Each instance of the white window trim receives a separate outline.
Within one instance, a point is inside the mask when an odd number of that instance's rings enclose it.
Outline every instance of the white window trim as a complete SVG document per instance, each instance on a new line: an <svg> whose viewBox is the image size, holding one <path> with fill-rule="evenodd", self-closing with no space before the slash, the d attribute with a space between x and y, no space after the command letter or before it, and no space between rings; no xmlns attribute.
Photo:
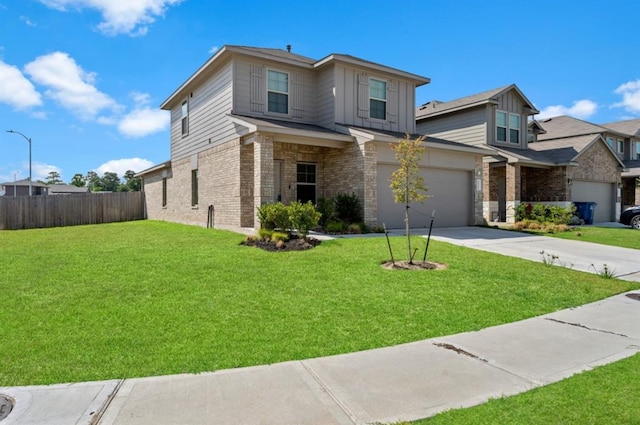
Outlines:
<svg viewBox="0 0 640 425"><path fill-rule="evenodd" d="M265 84L266 94L265 99L266 103L265 108L265 113L268 114L278 116L291 116L291 76L289 72L277 69L271 68L267 68L266 73L266 79ZM269 92L271 92L279 94L283 94L287 96L287 113L282 113L269 110ZM288 75L287 76L287 92L284 92L276 90L269 90L269 72L271 71Z"/></svg>
<svg viewBox="0 0 640 425"><path fill-rule="evenodd" d="M370 77L369 80L369 119L375 121L386 122L388 114L388 89L389 83L387 80L380 78ZM381 101L385 103L385 119L379 118L375 118L371 116L371 100ZM385 99L381 99L376 97L371 97L371 81L381 82L385 84Z"/></svg>
<svg viewBox="0 0 640 425"><path fill-rule="evenodd" d="M189 135L190 125L189 120L190 110L189 99L187 98L181 102L180 112L181 118L180 123L181 121L181 133L182 137L185 137ZM183 106L186 105L186 115L183 116ZM183 123L186 118L186 131L184 131L184 127Z"/></svg>
<svg viewBox="0 0 640 425"><path fill-rule="evenodd" d="M624 140L620 139L617 139L616 142L616 149L617 153L623 154L624 152Z"/></svg>
<svg viewBox="0 0 640 425"><path fill-rule="evenodd" d="M496 109L496 112L494 117L495 123L495 143L504 145L509 146L520 146L522 143L522 121L523 123L522 115L520 114L510 112ZM518 143L510 142L510 129L511 131L510 123L510 119L511 115L519 117L520 127L516 130L518 130ZM502 113L506 114L506 127L499 126L497 122L497 113ZM505 136L506 140L504 141L498 140L498 136L497 133L498 127L504 128L506 129Z"/></svg>

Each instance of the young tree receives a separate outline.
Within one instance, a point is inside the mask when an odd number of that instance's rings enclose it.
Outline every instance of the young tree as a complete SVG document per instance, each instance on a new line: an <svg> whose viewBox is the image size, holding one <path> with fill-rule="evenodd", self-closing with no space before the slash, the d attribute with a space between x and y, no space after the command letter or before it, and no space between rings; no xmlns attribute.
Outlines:
<svg viewBox="0 0 640 425"><path fill-rule="evenodd" d="M120 179L117 174L118 173L112 172L105 172L100 180L102 184L102 190L110 192L114 192L118 191L118 189L121 183Z"/></svg>
<svg viewBox="0 0 640 425"><path fill-rule="evenodd" d="M135 172L131 170L127 170L124 175L125 182L121 191L128 191L132 192L141 190L141 177L135 177Z"/></svg>
<svg viewBox="0 0 640 425"><path fill-rule="evenodd" d="M48 174L45 184L49 185L64 184L59 173L56 171L50 171Z"/></svg>
<svg viewBox="0 0 640 425"><path fill-rule="evenodd" d="M89 171L86 176L85 179L86 183L89 188L90 192L99 192L103 190L102 182L101 179L95 171Z"/></svg>
<svg viewBox="0 0 640 425"><path fill-rule="evenodd" d="M396 144L391 144L391 149L394 151L395 157L401 167L393 172L390 180L390 184L394 197L394 202L405 204L405 222L409 263L412 264L413 255L411 249L409 211L411 202L423 202L426 198L428 189L425 185L423 177L419 175L419 162L424 153L425 149L422 144L425 140L425 136L419 136L413 141L408 133L405 137Z"/></svg>

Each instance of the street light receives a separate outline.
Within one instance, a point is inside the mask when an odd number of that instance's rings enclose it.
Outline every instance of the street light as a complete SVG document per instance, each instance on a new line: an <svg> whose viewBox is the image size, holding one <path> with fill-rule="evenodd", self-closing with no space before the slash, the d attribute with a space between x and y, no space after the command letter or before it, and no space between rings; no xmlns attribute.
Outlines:
<svg viewBox="0 0 640 425"><path fill-rule="evenodd" d="M12 133L13 133L21 135L24 139L28 141L29 145L29 196L33 195L32 194L32 157L31 150L32 152L31 145L31 138L28 138L27 136L20 132L12 130L8 130L5 132Z"/></svg>

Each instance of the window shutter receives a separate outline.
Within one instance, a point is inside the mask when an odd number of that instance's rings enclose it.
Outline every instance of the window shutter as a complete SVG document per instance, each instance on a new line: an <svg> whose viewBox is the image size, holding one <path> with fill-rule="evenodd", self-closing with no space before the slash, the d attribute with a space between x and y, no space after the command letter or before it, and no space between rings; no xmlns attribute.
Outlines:
<svg viewBox="0 0 640 425"><path fill-rule="evenodd" d="M358 110L357 115L361 118L369 118L369 79L367 73L358 74Z"/></svg>
<svg viewBox="0 0 640 425"><path fill-rule="evenodd" d="M398 123L398 109L399 101L398 82L395 80L390 80L387 85L387 94L388 98L387 111L387 120L391 123Z"/></svg>
<svg viewBox="0 0 640 425"><path fill-rule="evenodd" d="M304 91L303 76L298 74L291 74L291 102L292 116L295 118L304 118Z"/></svg>
<svg viewBox="0 0 640 425"><path fill-rule="evenodd" d="M265 75L264 66L258 65L251 65L250 74L250 110L254 112L264 112L266 91L265 84Z"/></svg>

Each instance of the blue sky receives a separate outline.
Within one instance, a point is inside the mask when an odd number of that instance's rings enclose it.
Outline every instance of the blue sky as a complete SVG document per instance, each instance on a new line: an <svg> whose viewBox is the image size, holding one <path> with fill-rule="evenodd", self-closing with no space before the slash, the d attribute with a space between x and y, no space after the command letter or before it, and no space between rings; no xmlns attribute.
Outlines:
<svg viewBox="0 0 640 425"><path fill-rule="evenodd" d="M0 183L28 177L28 143L18 135L4 132L12 128L32 139L34 179L44 179L50 171L58 171L67 183L75 173L114 171L122 176L127 169L138 171L169 159L169 115L158 106L222 45L229 44L281 48L291 44L295 53L319 59L331 53L344 53L432 78L432 83L417 89L418 105L431 100L450 100L515 82L545 116L569 114L598 124L640 117L640 30L637 25L640 4L637 0L601 1L454 1L444 0L351 2L347 0L314 2L294 1L116 0L0 0Z"/></svg>

